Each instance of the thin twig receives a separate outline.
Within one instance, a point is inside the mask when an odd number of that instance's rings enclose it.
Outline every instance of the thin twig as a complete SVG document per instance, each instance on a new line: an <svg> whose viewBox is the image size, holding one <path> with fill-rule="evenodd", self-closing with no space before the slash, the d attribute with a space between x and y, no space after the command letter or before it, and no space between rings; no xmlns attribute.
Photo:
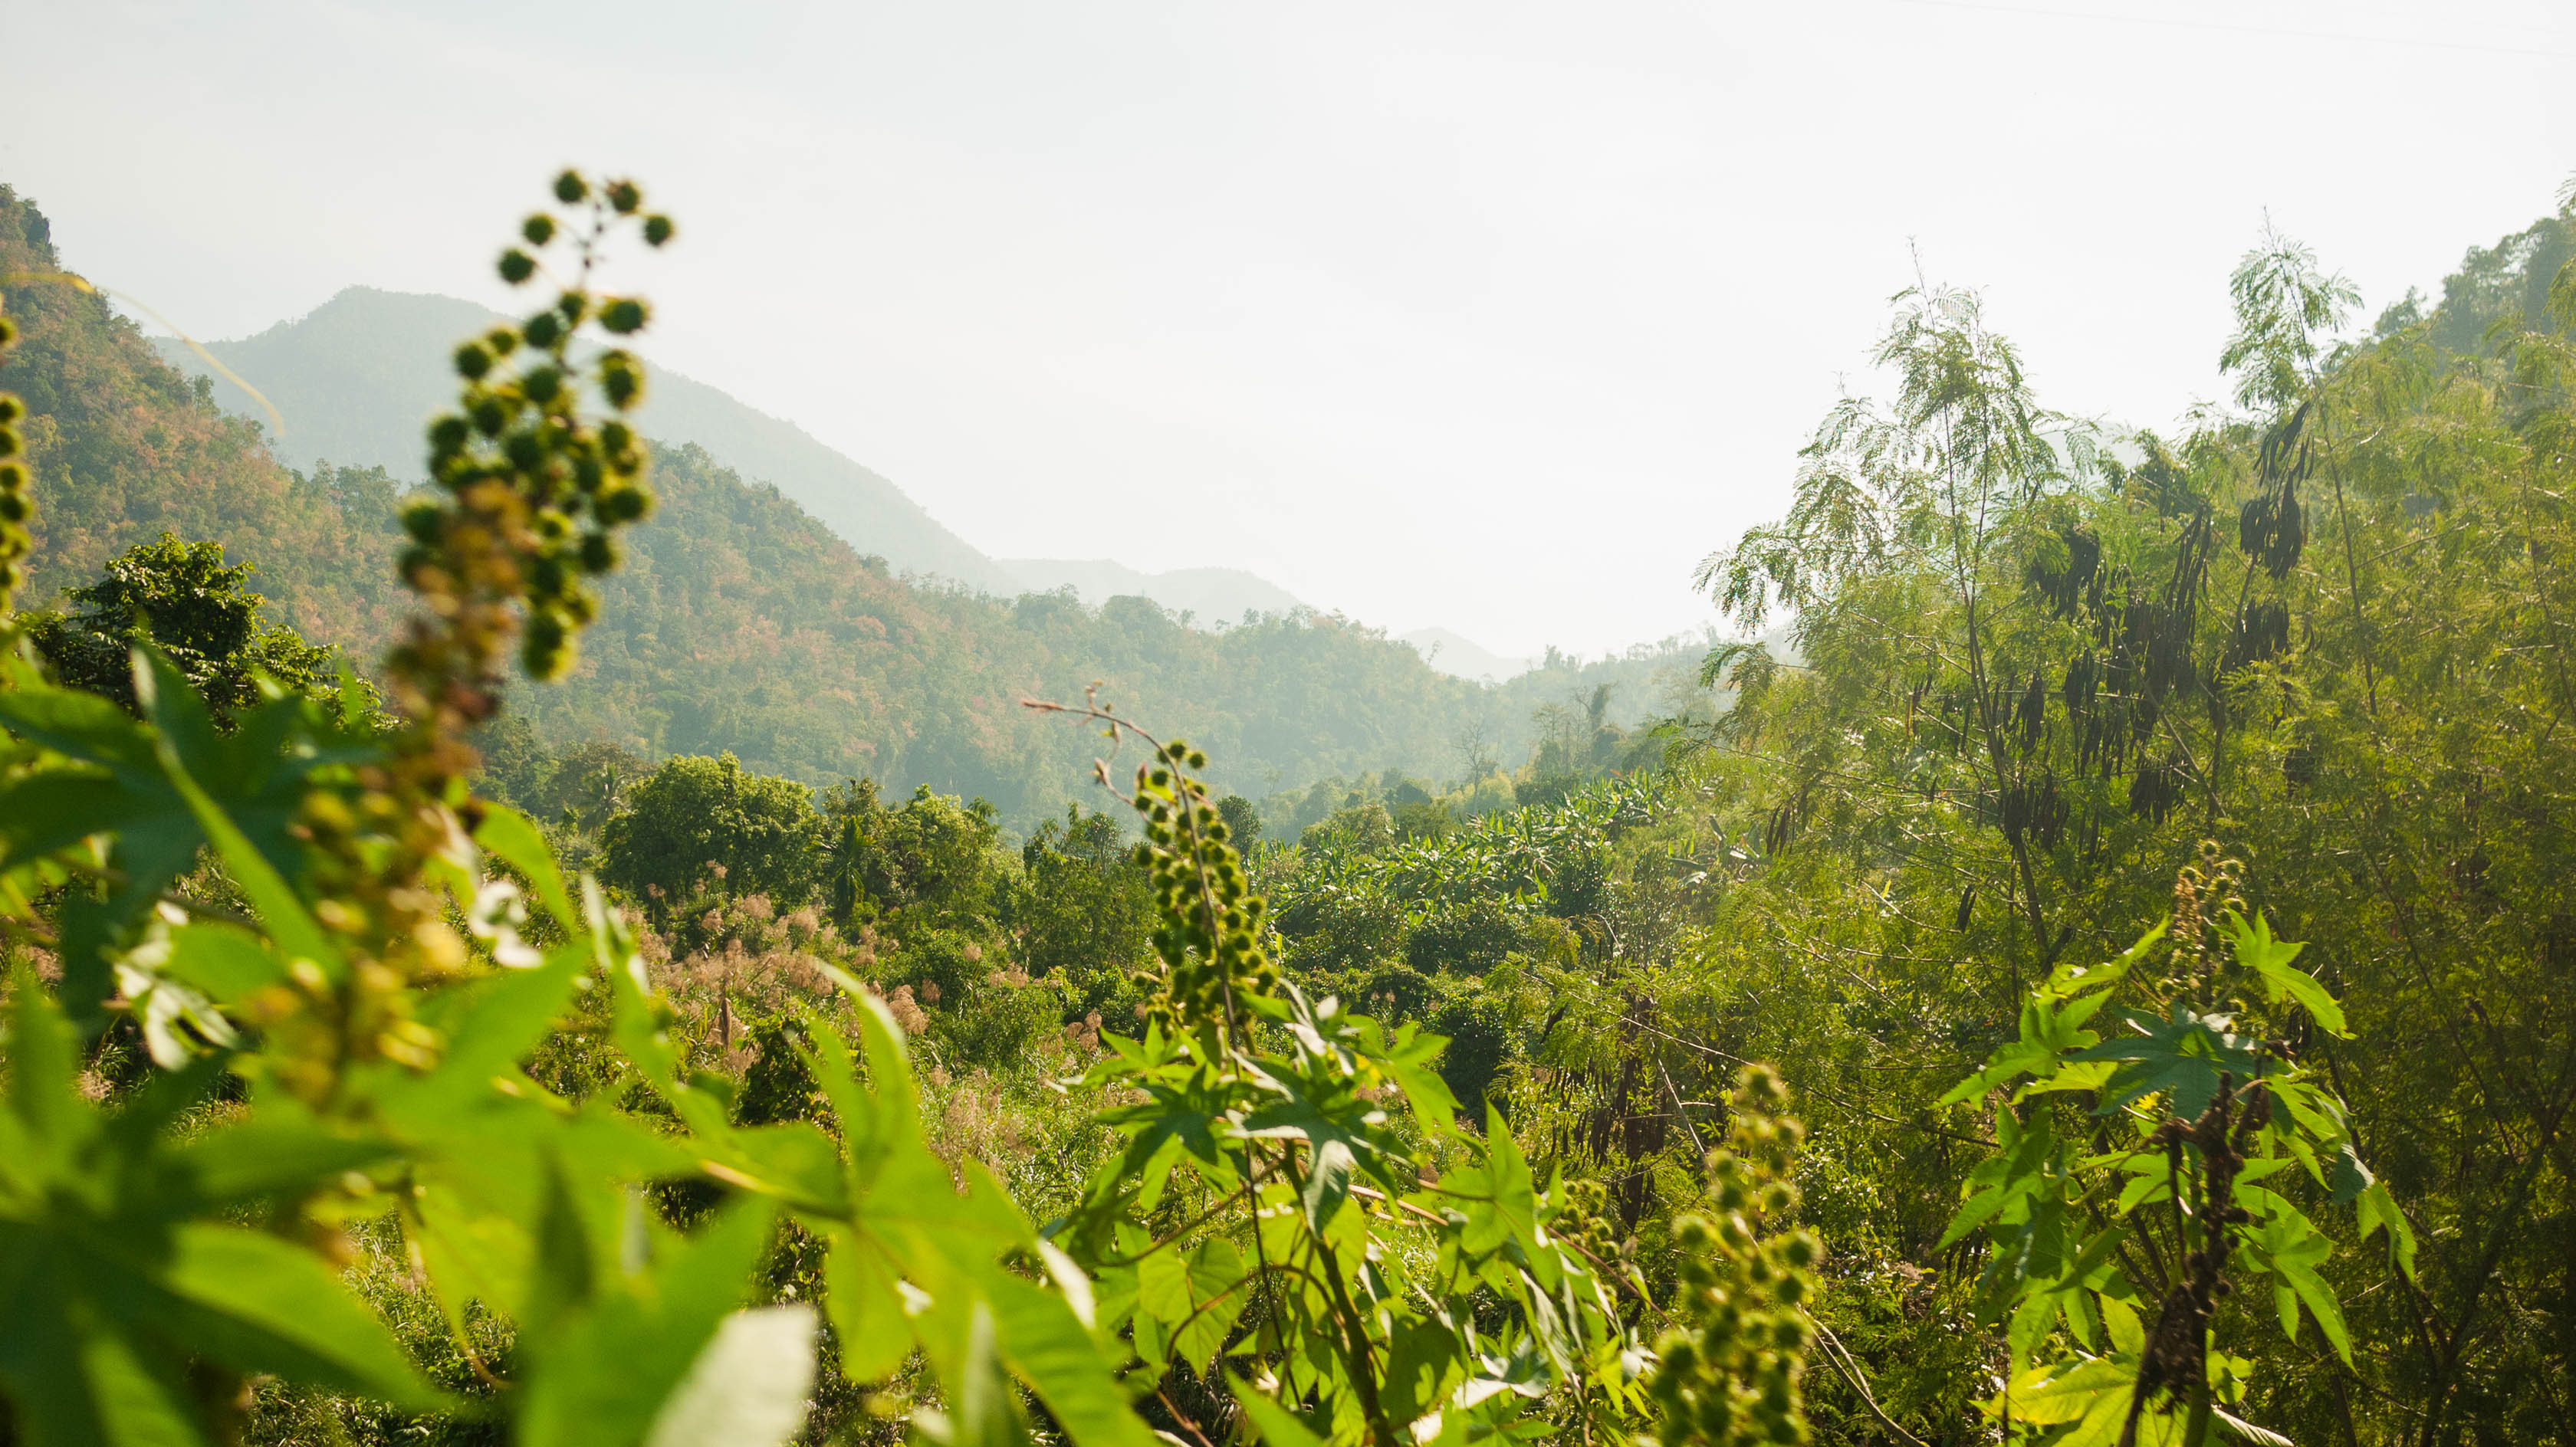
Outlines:
<svg viewBox="0 0 2576 1447"><path fill-rule="evenodd" d="M1819 1344L1825 1347L1824 1357L1854 1391L1873 1418L1904 1447L1928 1447L1923 1442L1898 1424L1877 1402L1857 1364L1831 1329L1802 1305L1798 1308L1818 1334Z"/></svg>
<svg viewBox="0 0 2576 1447"><path fill-rule="evenodd" d="M1847 1109L1854 1110L1886 1124L1923 1131L1966 1143L1996 1148L1999 1143L1987 1138L1954 1132L1938 1126L1902 1120L1865 1107L1813 1086L1806 1086L1806 1092ZM1757 1063L1715 1048L1682 1038L1622 1014L1622 1023L1711 1056L1741 1065Z"/></svg>

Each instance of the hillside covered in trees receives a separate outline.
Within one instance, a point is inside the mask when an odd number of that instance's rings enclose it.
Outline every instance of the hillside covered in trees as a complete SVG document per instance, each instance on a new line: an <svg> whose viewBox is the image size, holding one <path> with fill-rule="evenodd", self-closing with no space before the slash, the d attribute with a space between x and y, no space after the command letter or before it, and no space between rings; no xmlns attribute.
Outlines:
<svg viewBox="0 0 2576 1447"><path fill-rule="evenodd" d="M918 785L991 801L1022 827L1056 811L1084 777L1082 741L1023 725L1020 698L1078 695L1091 683L1220 747L1226 786L1255 796L1393 769L1437 780L1524 766L1538 742L1538 710L1583 705L1607 683L1613 721L1627 727L1689 701L1671 696L1700 651L1686 640L1587 663L1563 658L1498 688L1462 682L1427 667L1415 649L1333 614L1264 615L1219 633L1188 627L1146 598L1117 597L1091 608L1064 591L1002 598L941 580L911 578L861 553L773 486L750 483L695 445L655 454L660 510L633 538L629 565L606 581L606 624L588 639L574 689L527 694L520 712L553 751L606 742L644 757L732 750L757 769L819 784L866 776L899 793ZM311 638L369 658L393 635L395 515L411 482L382 466L323 463L301 472L272 459L256 426L215 406L213 382L184 378L98 296L39 282L7 292L26 335L5 380L28 399L41 494L31 599L87 582L108 558L164 532L224 543L280 618ZM0 203L0 270L59 273L41 212L14 193ZM307 377L283 399L322 419L360 389ZM390 430L394 411L346 420L349 440ZM420 367L387 360L401 379Z"/></svg>
<svg viewBox="0 0 2576 1447"><path fill-rule="evenodd" d="M464 353L420 491L375 474L294 475L77 291L13 286L7 497L34 478L36 535L0 530L74 606L30 619L0 667L0 946L12 971L0 1196L7 1427L28 1442L886 1442L1425 1447L1506 1442L2131 1447L2576 1441L2576 533L2576 206L2360 326L2355 292L2303 246L2266 233L2230 277L2225 403L2171 436L2062 416L1969 291L1901 294L1875 352L1884 393L1837 404L1803 453L1785 516L1714 546L1697 578L1746 642L1697 648L1657 729L1626 728L1600 669L1559 668L1537 697L1448 680L1370 629L1304 614L1200 632L1139 599L995 598L896 579L697 448L651 450L652 522L623 500L646 460L612 344L644 311L582 287ZM519 237L671 235L631 186L564 174ZM260 602L202 546L145 547L168 519L288 544ZM33 209L13 200L12 268L52 262ZM1068 806L1096 756L1128 819ZM376 657L381 696L292 634Z"/></svg>

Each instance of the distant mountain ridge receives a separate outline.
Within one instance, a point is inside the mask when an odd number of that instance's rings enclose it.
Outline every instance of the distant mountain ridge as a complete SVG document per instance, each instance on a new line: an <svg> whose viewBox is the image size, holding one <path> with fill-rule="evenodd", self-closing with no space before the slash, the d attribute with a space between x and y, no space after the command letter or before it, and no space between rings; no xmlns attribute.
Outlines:
<svg viewBox="0 0 2576 1447"><path fill-rule="evenodd" d="M882 557L896 572L929 575L1003 598L1070 587L1090 607L1120 596L1145 597L1206 630L1236 626L1250 613L1289 615L1312 605L1245 569L1205 567L1150 573L1111 560L993 559L947 528L893 482L818 440L792 422L763 412L718 389L656 365L636 420L645 435L676 449L694 444L749 482L770 484L862 556ZM384 469L400 481L420 480L426 420L453 401L456 383L445 362L458 342L505 319L482 304L451 297L351 286L309 313L248 337L201 344L276 406L285 426L268 447L283 462ZM1534 667L1534 660L1501 658L1446 630L1432 628L1411 638L1436 669L1453 677L1498 682ZM161 359L188 377L204 379L223 412L266 424L266 412L176 338L150 338Z"/></svg>
<svg viewBox="0 0 2576 1447"><path fill-rule="evenodd" d="M1498 655L1449 629L1432 627L1401 635L1397 640L1413 646L1435 670L1464 679L1500 683L1528 672L1540 665L1539 659Z"/></svg>
<svg viewBox="0 0 2576 1447"><path fill-rule="evenodd" d="M1067 589L1092 609L1118 597L1145 598L1203 630L1231 630L1253 614L1280 617L1325 611L1246 569L1202 567L1151 573L1108 559L993 559L950 531L891 481L784 421L708 385L656 365L637 421L644 434L673 448L697 447L748 482L769 484L862 556L882 557L895 572L925 575L1002 598ZM262 392L281 412L285 428L268 449L282 459L384 469L401 481L420 477L425 420L453 400L455 381L445 362L457 342L504 319L481 304L451 297L350 286L310 313L245 338L202 344L220 361ZM1433 626L1402 637L1440 675L1492 685L1552 669L1539 659L1498 655L1452 630ZM174 338L153 338L160 357L182 373L204 380L223 412L263 422L265 415L249 397Z"/></svg>
<svg viewBox="0 0 2576 1447"><path fill-rule="evenodd" d="M1007 559L999 563L1030 592L1050 592L1069 586L1085 604L1097 605L1116 595L1148 597L1171 612L1192 614L1197 627L1229 626L1241 621L1247 613L1287 614L1309 606L1283 589L1245 570L1218 567L1190 568L1151 574L1110 560Z"/></svg>
<svg viewBox="0 0 2576 1447"><path fill-rule="evenodd" d="M456 383L444 362L458 342L502 318L481 305L455 298L350 287L310 313L247 338L206 343L207 350L267 396L285 418L285 433L271 442L281 459L383 468L400 479L420 478L425 420L452 400ZM1006 597L1022 590L1019 579L941 524L892 482L815 439L793 423L761 412L715 388L655 365L637 425L646 435L676 447L695 443L748 479L770 483L863 555L882 556L899 571L933 574ZM207 375L223 410L256 418L263 415L246 395L174 339L154 339L163 359L190 376Z"/></svg>

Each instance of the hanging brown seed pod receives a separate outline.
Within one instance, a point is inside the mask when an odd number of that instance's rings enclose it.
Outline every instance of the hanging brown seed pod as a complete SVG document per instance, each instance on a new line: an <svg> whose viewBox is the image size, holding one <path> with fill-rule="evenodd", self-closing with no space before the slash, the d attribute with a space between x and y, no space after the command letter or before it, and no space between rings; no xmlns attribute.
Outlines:
<svg viewBox="0 0 2576 1447"><path fill-rule="evenodd" d="M2132 813L2146 815L2161 824L2184 799L2187 762L2177 755L2152 763L2142 763L2132 778L2129 794L2129 805Z"/></svg>
<svg viewBox="0 0 2576 1447"><path fill-rule="evenodd" d="M2048 602L2051 614L2060 618L2072 618L2083 608L2099 577L2101 553L2098 537L2079 525L2058 530L2055 549L2043 547L2026 565L2025 576L2030 587Z"/></svg>
<svg viewBox="0 0 2576 1447"><path fill-rule="evenodd" d="M2015 720L2020 739L2021 751L2025 757L2036 749L2044 735L2046 720L2047 690L2044 676L2034 669L2016 711Z"/></svg>
<svg viewBox="0 0 2576 1447"><path fill-rule="evenodd" d="M2255 599L2240 613L2227 653L2223 673L2281 655L2287 650L2289 638L2289 614L2286 605L2277 599Z"/></svg>
<svg viewBox="0 0 2576 1447"><path fill-rule="evenodd" d="M2091 711L2097 682L2098 661L2092 650L2086 650L2069 663L2060 692L2063 705L2070 725L2080 724Z"/></svg>
<svg viewBox="0 0 2576 1447"><path fill-rule="evenodd" d="M2275 579L2284 578L2296 565L2304 548L2305 517L2298 499L2295 479L2285 479L2277 492L2269 492L2247 501L2240 510L2240 547Z"/></svg>

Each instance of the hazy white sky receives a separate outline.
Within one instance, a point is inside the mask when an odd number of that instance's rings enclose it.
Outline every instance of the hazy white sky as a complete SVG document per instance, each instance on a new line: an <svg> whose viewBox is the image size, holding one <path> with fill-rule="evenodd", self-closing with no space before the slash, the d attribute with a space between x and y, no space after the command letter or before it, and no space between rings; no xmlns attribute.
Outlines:
<svg viewBox="0 0 2576 1447"><path fill-rule="evenodd" d="M1980 287L2054 406L2156 426L2215 392L2226 272L2269 216L2360 283L2370 312L2548 209L2576 162L2576 8L2562 3L2125 0L1488 3L724 5L236 0L208 5L2 0L12 56L0 95L0 177L38 200L72 264L209 338L251 333L354 284L501 299L487 260L562 162L636 174L682 224L682 243L618 278L658 301L656 357L798 423L894 479L970 542L997 556L1112 557L1137 566L1242 565L1321 605L1400 630L1439 623L1503 652L1614 647L1709 621L1687 578L1698 556L1781 509L1799 442L1861 363L1918 248L1931 278Z"/></svg>

